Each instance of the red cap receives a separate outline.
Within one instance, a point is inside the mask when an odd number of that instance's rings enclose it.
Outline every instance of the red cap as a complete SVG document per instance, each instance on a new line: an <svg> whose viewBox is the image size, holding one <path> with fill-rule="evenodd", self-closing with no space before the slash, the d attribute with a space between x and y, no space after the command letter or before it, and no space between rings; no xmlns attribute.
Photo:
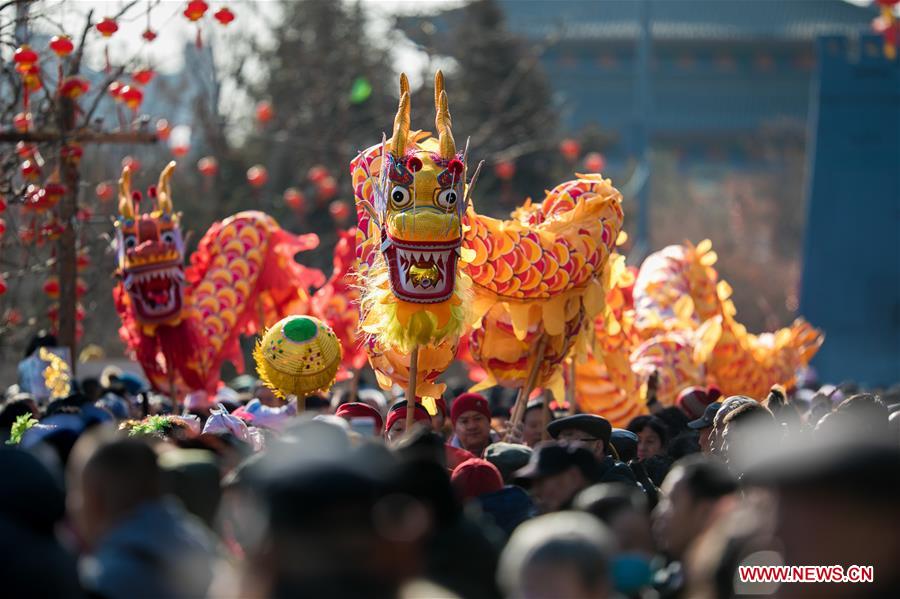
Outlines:
<svg viewBox="0 0 900 599"><path fill-rule="evenodd" d="M456 398L451 405L451 421L455 424L458 418L464 413L470 411L474 411L483 414L489 421L491 418L491 413L486 399L482 396L476 393L464 393Z"/></svg>
<svg viewBox="0 0 900 599"><path fill-rule="evenodd" d="M391 408L388 413L384 431L388 432L397 421L406 418L406 400L395 403ZM420 403L416 403L414 411L414 420L431 423L431 418L426 409Z"/></svg>
<svg viewBox="0 0 900 599"><path fill-rule="evenodd" d="M497 467L485 460L478 458L471 458L458 465L454 470L451 476L451 483L458 496L462 499L471 499L482 495L499 491L503 488L503 479Z"/></svg>
<svg viewBox="0 0 900 599"><path fill-rule="evenodd" d="M680 392L676 400L676 405L680 409L692 420L702 417L707 406L715 401L705 387L690 386L684 389Z"/></svg>
<svg viewBox="0 0 900 599"><path fill-rule="evenodd" d="M370 405L360 402L344 403L336 410L335 415L349 421L354 418L364 418L368 417L374 419L375 423L375 433L380 436L383 430L384 422L382 417L378 411Z"/></svg>

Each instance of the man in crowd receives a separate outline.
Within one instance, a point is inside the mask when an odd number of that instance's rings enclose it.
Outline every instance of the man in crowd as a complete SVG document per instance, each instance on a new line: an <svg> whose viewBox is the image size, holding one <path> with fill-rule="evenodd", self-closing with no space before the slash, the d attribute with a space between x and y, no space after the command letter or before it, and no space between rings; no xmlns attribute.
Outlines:
<svg viewBox="0 0 900 599"><path fill-rule="evenodd" d="M478 457L482 457L486 448L492 443L500 440L491 432L491 412L487 400L481 395L474 393L464 393L453 401L450 412L453 425L454 435L450 443L454 447L463 449Z"/></svg>
<svg viewBox="0 0 900 599"><path fill-rule="evenodd" d="M597 482L620 482L636 484L635 478L628 466L611 456L610 443L612 428L609 422L603 417L590 414L579 414L559 419L549 424L547 429L551 437L563 443L573 443L581 445L590 451L599 463Z"/></svg>
<svg viewBox="0 0 900 599"><path fill-rule="evenodd" d="M536 447L529 464L515 473L514 481L528 489L541 512L546 513L568 509L574 497L581 491L597 481L598 465L592 453L584 447L575 444L563 445L552 442L545 442Z"/></svg>
<svg viewBox="0 0 900 599"><path fill-rule="evenodd" d="M722 404L718 402L714 402L706 407L702 415L688 424L688 428L698 431L699 435L699 442L702 454L711 454L711 434L715 416Z"/></svg>

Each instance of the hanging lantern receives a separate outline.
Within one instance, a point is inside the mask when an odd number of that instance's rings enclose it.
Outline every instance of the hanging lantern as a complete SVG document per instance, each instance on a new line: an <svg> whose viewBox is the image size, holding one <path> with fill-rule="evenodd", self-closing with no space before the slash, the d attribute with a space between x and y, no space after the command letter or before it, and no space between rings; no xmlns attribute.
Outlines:
<svg viewBox="0 0 900 599"><path fill-rule="evenodd" d="M54 276L50 276L45 282L42 288L46 295L52 298L58 298L60 290L58 277Z"/></svg>
<svg viewBox="0 0 900 599"><path fill-rule="evenodd" d="M273 108L270 101L264 100L258 103L256 107L256 116L257 120L260 124L264 125L271 121L274 115Z"/></svg>
<svg viewBox="0 0 900 599"><path fill-rule="evenodd" d="M318 184L319 183L328 176L328 172L325 166L319 165L315 165L309 169L307 175L308 179L314 183Z"/></svg>
<svg viewBox="0 0 900 599"><path fill-rule="evenodd" d="M39 58L38 54L30 48L29 44L23 44L14 51L13 60L19 73L23 73L27 71L38 62Z"/></svg>
<svg viewBox="0 0 900 599"><path fill-rule="evenodd" d="M139 69L132 73L131 78L139 85L145 85L149 83L155 75L155 71L149 67Z"/></svg>
<svg viewBox="0 0 900 599"><path fill-rule="evenodd" d="M30 144L23 141L19 141L16 146L16 152L19 157L24 159L27 158L33 158L36 148L33 144Z"/></svg>
<svg viewBox="0 0 900 599"><path fill-rule="evenodd" d="M6 294L8 287L4 277L1 273L0 276L0 295ZM12 324L8 315L7 314L6 323L8 324Z"/></svg>
<svg viewBox="0 0 900 599"><path fill-rule="evenodd" d="M605 159L602 154L595 152L590 152L585 157L584 161L586 169L590 173L600 173L605 167Z"/></svg>
<svg viewBox="0 0 900 599"><path fill-rule="evenodd" d="M83 155L83 148L77 142L73 142L62 147L60 155L62 159L75 165L78 165Z"/></svg>
<svg viewBox="0 0 900 599"><path fill-rule="evenodd" d="M334 200L329 206L329 211L334 220L341 223L349 217L350 213L350 209L346 202L339 200Z"/></svg>
<svg viewBox="0 0 900 599"><path fill-rule="evenodd" d="M53 221L41 227L41 240L46 241L54 241L59 239L63 232L63 226L57 221Z"/></svg>
<svg viewBox="0 0 900 599"><path fill-rule="evenodd" d="M143 93L138 86L124 85L120 91L120 96L123 102L131 109L136 111L140 106L143 100Z"/></svg>
<svg viewBox="0 0 900 599"><path fill-rule="evenodd" d="M113 34L117 32L119 28L117 22L112 17L105 17L95 25L97 30L104 38L110 38Z"/></svg>
<svg viewBox="0 0 900 599"><path fill-rule="evenodd" d="M126 85L119 81L114 81L109 84L107 89L108 93L117 101L121 101L121 91Z"/></svg>
<svg viewBox="0 0 900 599"><path fill-rule="evenodd" d="M137 159L132 156L128 155L123 158L121 162L121 167L130 169L133 174L141 170L141 162Z"/></svg>
<svg viewBox="0 0 900 599"><path fill-rule="evenodd" d="M68 35L57 35L52 37L49 43L49 47L59 58L63 58L71 54L74 49L74 45L71 39Z"/></svg>
<svg viewBox="0 0 900 599"><path fill-rule="evenodd" d="M204 0L193 0L188 2L187 6L183 13L188 20L195 22L201 19L209 8L209 6Z"/></svg>
<svg viewBox="0 0 900 599"><path fill-rule="evenodd" d="M5 322L10 326L16 326L22 322L22 315L20 311L14 308L11 308L6 311L4 318Z"/></svg>
<svg viewBox="0 0 900 599"><path fill-rule="evenodd" d="M105 203L112 199L115 192L113 185L107 182L101 182L96 186L95 191L97 196L100 201Z"/></svg>
<svg viewBox="0 0 900 599"><path fill-rule="evenodd" d="M67 190L66 186L60 183L52 182L44 185L44 190L51 205L56 205L65 194Z"/></svg>
<svg viewBox="0 0 900 599"><path fill-rule="evenodd" d="M286 204L292 209L299 212L305 207L305 197L301 190L294 187L286 189L283 197Z"/></svg>
<svg viewBox="0 0 900 599"><path fill-rule="evenodd" d="M90 86L88 82L85 78L77 76L70 76L65 79L60 87L60 94L65 97L72 99L75 99L87 92Z"/></svg>
<svg viewBox="0 0 900 599"><path fill-rule="evenodd" d="M13 124L15 129L20 132L26 132L30 127L32 120L32 116L30 112L20 112L15 115L13 119Z"/></svg>
<svg viewBox="0 0 900 599"><path fill-rule="evenodd" d="M495 165L495 173L498 178L504 181L508 181L512 179L516 169L514 161L502 160Z"/></svg>
<svg viewBox="0 0 900 599"><path fill-rule="evenodd" d="M158 34L148 27L142 34L142 38L148 42L153 42L156 38Z"/></svg>
<svg viewBox="0 0 900 599"><path fill-rule="evenodd" d="M75 216L79 222L86 222L90 221L93 216L92 210L88 207L83 207L78 209Z"/></svg>
<svg viewBox="0 0 900 599"><path fill-rule="evenodd" d="M247 179L252 187L259 188L265 185L268 179L268 174L266 168L261 165L256 165L247 170Z"/></svg>
<svg viewBox="0 0 900 599"><path fill-rule="evenodd" d="M91 262L90 258L86 250L82 250L78 252L76 260L76 266L78 271L81 272L89 266L90 266Z"/></svg>
<svg viewBox="0 0 900 599"><path fill-rule="evenodd" d="M7 208L7 204L4 197L0 195L0 213L4 213L5 212Z"/></svg>
<svg viewBox="0 0 900 599"><path fill-rule="evenodd" d="M221 25L226 26L230 23L236 18L234 14L230 9L226 7L222 7L212 15Z"/></svg>
<svg viewBox="0 0 900 599"><path fill-rule="evenodd" d="M34 92L41 89L42 85L40 77L40 72L37 64L30 64L22 73L23 84L28 92Z"/></svg>
<svg viewBox="0 0 900 599"><path fill-rule="evenodd" d="M190 150L191 128L185 125L178 125L171 130L169 137L169 143L171 151L175 157L182 157L188 154Z"/></svg>
<svg viewBox="0 0 900 599"><path fill-rule="evenodd" d="M567 161L574 162L579 156L581 149L580 144L577 140L570 138L565 138L560 144L560 152Z"/></svg>
<svg viewBox="0 0 900 599"><path fill-rule="evenodd" d="M31 184L26 189L22 206L25 211L40 213L44 212L52 208L49 197L46 192L42 187Z"/></svg>
<svg viewBox="0 0 900 599"><path fill-rule="evenodd" d="M171 127L169 123L166 119L159 119L156 123L155 127L157 138L162 141L168 140L171 131Z"/></svg>
<svg viewBox="0 0 900 599"><path fill-rule="evenodd" d="M0 218L0 236L2 236L6 231L6 224L4 219Z"/></svg>
<svg viewBox="0 0 900 599"><path fill-rule="evenodd" d="M335 196L337 192L337 184L334 178L330 176L327 176L319 182L317 186L320 195L323 200L328 200Z"/></svg>
<svg viewBox="0 0 900 599"><path fill-rule="evenodd" d="M216 157L208 156L199 160L197 164L198 169L201 174L206 177L214 177L218 171L218 163Z"/></svg>
<svg viewBox="0 0 900 599"><path fill-rule="evenodd" d="M76 297L80 297L84 295L88 289L88 284L80 277L76 279Z"/></svg>
<svg viewBox="0 0 900 599"><path fill-rule="evenodd" d="M20 169L21 175L27 180L36 180L41 175L41 170L37 163L31 159L27 159L22 162Z"/></svg>

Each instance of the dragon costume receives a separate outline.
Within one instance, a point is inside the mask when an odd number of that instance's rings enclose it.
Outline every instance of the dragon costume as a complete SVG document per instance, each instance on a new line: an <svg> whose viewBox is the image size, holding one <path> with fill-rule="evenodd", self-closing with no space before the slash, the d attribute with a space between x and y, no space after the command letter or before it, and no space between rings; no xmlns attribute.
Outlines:
<svg viewBox="0 0 900 599"><path fill-rule="evenodd" d="M176 163L172 162L161 172L157 186L147 190L153 205L149 212L141 213L141 193L131 191L131 171L126 167L119 182L119 216L115 223L119 283L114 290L115 305L122 321L120 336L144 370L153 387L167 392L174 386L179 393L196 390L214 393L223 361L229 360L241 371L244 365L238 341L240 334L253 334L288 314L307 311L309 303L308 287L324 284L324 276L320 271L306 268L293 260L296 253L317 247L319 238L313 234L297 236L282 230L271 216L255 211L242 212L213 224L201 239L188 267L184 268L185 248L180 226L180 214L174 210L169 180Z"/></svg>

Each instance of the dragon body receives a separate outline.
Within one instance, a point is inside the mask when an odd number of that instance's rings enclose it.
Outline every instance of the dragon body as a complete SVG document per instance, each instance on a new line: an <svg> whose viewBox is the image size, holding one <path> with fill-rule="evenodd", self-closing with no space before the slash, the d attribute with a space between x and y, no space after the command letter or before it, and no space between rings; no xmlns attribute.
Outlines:
<svg viewBox="0 0 900 599"><path fill-rule="evenodd" d="M200 241L186 269L184 265L185 249L180 227L180 215L174 211L169 181L175 165L173 161L162 172L157 186L148 190L157 204L149 213L140 213L140 194L130 192L131 173L126 166L119 184L119 216L115 224L119 283L114 290L115 305L122 321L120 336L142 367L154 388L168 392L174 386L179 393L197 390L213 393L219 380L219 369L226 359L242 371L243 361L238 341L241 334L253 334L290 313L306 312L310 303L307 288L324 283L322 272L304 267L294 260L295 253L317 247L319 238L313 234L297 236L282 230L271 216L255 211L242 212L212 225Z"/></svg>

